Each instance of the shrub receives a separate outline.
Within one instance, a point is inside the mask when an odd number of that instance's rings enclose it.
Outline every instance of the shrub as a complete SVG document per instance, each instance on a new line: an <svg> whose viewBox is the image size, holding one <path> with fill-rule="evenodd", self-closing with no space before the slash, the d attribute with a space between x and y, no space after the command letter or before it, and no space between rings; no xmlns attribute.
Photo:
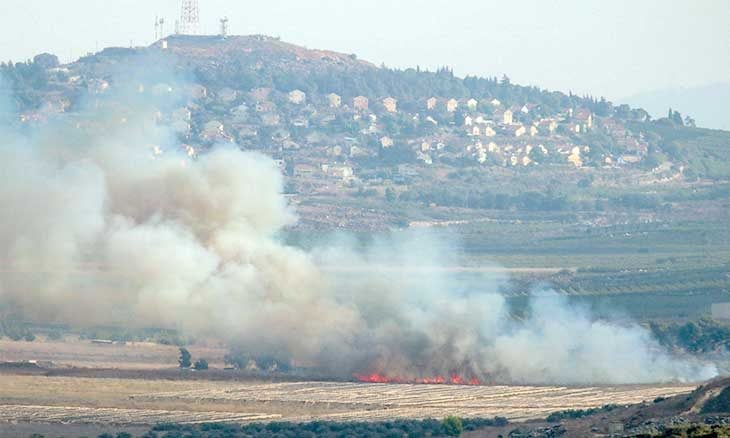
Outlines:
<svg viewBox="0 0 730 438"><path fill-rule="evenodd" d="M442 425L444 433L448 436L459 436L463 433L464 429L462 421L459 417L449 416L443 420Z"/></svg>

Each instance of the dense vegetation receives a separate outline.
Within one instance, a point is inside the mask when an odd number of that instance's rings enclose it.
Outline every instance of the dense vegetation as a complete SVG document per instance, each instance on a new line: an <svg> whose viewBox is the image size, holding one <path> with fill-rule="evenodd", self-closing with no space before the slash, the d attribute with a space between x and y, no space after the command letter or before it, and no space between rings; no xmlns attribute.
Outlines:
<svg viewBox="0 0 730 438"><path fill-rule="evenodd" d="M609 412L619 407L616 405L609 404L596 408L572 410L566 410L555 412L546 417L546 421L553 423L561 422L561 421L569 419L577 419L593 415L597 413Z"/></svg>
<svg viewBox="0 0 730 438"><path fill-rule="evenodd" d="M159 424L144 436L148 438L156 437L163 438L220 438L225 437L229 438L246 437L254 438L293 437L404 437L438 437L459 436L464 431L471 431L488 427L501 427L509 424L505 418L497 417L491 419L449 417L441 421L431 419L425 420L398 420L382 422L332 422L318 421L307 423L274 422L265 424L261 423L242 425L220 424L187 425L173 424Z"/></svg>

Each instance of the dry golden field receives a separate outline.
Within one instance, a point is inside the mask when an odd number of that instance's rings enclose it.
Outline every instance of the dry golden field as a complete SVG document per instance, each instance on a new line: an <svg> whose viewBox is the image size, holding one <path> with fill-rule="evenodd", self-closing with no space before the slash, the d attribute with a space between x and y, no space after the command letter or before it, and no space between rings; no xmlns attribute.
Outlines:
<svg viewBox="0 0 730 438"><path fill-rule="evenodd" d="M25 342L21 341L12 341L6 338L0 339L0 362L16 362L28 360L51 361L60 366L89 367L93 368L142 369L157 369L167 367L176 367L179 352L176 346L158 344L147 342L139 342L116 345L95 344L87 340L79 340L68 337L63 341L54 342L46 341ZM206 358L213 367L223 367L223 357L227 350L221 346L212 344L195 345L188 348L193 356Z"/></svg>
<svg viewBox="0 0 730 438"><path fill-rule="evenodd" d="M256 382L173 381L132 379L29 376L0 374L0 422L80 423L133 425L154 424L160 422L196 423L211 422L237 422L283 420L300 422L316 419L331 420L380 420L398 418L441 418L446 416L481 417L504 416L516 421L542 417L557 410L594 407L610 403L628 404L691 391L694 387L675 385L603 387L458 386L435 385L405 385L317 382L288 382L284 383Z"/></svg>
<svg viewBox="0 0 730 438"><path fill-rule="evenodd" d="M163 422L193 423L220 422L339 420L381 420L399 418L442 418L446 416L483 417L503 416L515 421L544 417L553 411L594 407L606 404L629 404L692 391L694 386L684 385L568 387L531 386L473 386L374 384L339 382L277 382L248 380L220 370L225 349L212 343L188 347L195 358L204 356L216 370L205 372L182 372L176 369L178 351L177 347L143 343L120 345L101 345L75 339L67 339L63 342L22 342L0 341L0 363L34 360L54 361L55 369L0 369L0 424L42 424L143 426Z"/></svg>

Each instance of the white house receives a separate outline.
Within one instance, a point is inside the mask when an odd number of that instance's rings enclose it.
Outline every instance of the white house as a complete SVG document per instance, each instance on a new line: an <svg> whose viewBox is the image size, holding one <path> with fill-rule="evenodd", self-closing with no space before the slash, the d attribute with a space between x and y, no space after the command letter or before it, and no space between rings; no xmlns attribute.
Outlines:
<svg viewBox="0 0 730 438"><path fill-rule="evenodd" d="M353 107L358 110L368 110L369 106L369 100L367 97L363 96L358 96L354 98L353 99Z"/></svg>
<svg viewBox="0 0 730 438"><path fill-rule="evenodd" d="M503 116L503 122L505 125L509 125L513 124L513 113L512 111L508 109L509 110L504 111Z"/></svg>
<svg viewBox="0 0 730 438"><path fill-rule="evenodd" d="M397 99L396 99L392 97L386 97L382 102L383 105L388 112L393 113L397 112Z"/></svg>
<svg viewBox="0 0 730 438"><path fill-rule="evenodd" d="M333 108L339 108L341 105L341 98L338 94L332 93L331 93L327 95L328 102L330 107Z"/></svg>
<svg viewBox="0 0 730 438"><path fill-rule="evenodd" d="M457 100L452 98L447 101L447 111L450 112L455 112L458 107L458 102Z"/></svg>
<svg viewBox="0 0 730 438"><path fill-rule="evenodd" d="M303 104L306 100L306 93L300 90L296 89L290 92L289 91L288 98L289 102L298 105Z"/></svg>
<svg viewBox="0 0 730 438"><path fill-rule="evenodd" d="M438 102L438 100L434 97L430 97L432 98L427 99L426 104L428 110L431 110L435 109Z"/></svg>

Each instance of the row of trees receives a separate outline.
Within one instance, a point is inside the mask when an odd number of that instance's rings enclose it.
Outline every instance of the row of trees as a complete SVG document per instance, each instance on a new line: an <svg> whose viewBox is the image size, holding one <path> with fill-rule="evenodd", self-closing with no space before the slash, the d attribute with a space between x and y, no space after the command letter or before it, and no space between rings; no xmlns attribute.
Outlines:
<svg viewBox="0 0 730 438"><path fill-rule="evenodd" d="M488 418L462 418L451 416L440 421L432 419L424 420L397 420L381 422L332 422L318 421L307 423L274 422L265 424L257 423L242 425L220 424L187 425L171 424L161 424L154 427L148 436L155 436L159 433L166 437L182 437L209 438L228 437L232 438L243 437L335 437L350 436L379 438L380 437L458 437L465 431L472 431L489 427L502 427L508 424L507 419L502 417Z"/></svg>

